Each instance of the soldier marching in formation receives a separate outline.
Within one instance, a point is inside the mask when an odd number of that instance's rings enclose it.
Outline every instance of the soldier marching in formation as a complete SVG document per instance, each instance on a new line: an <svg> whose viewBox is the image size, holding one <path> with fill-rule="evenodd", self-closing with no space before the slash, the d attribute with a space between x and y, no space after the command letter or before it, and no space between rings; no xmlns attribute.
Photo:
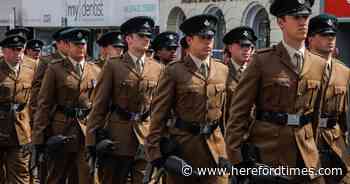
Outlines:
<svg viewBox="0 0 350 184"><path fill-rule="evenodd" d="M97 43L100 47L100 54L99 58L97 62L99 62L97 64L102 68L106 62L106 61L110 60L114 58L120 57L123 53L125 48L125 45L123 35L121 32L113 31L103 34L97 41Z"/></svg>
<svg viewBox="0 0 350 184"><path fill-rule="evenodd" d="M224 37L226 63L211 57L213 49L218 20L215 16L206 14L196 15L185 20L178 28L185 34L181 39L176 32L167 31L154 36L155 24L152 18L145 16L134 17L124 22L120 27L120 31L109 31L101 35L96 42L100 47L99 59L91 60L87 54L87 43L90 33L88 29L73 27L62 28L53 34L56 52L47 56L40 56L45 43L31 37L32 31L22 27L9 30L0 42L1 51L0 64L0 184L23 184L42 183L46 184L133 183L188 183L287 184L312 183L323 184L350 183L350 156L348 152L348 132L350 125L350 69L341 61L334 57L338 24L337 18L324 13L309 19L314 0L273 0L270 7L270 13L275 16L283 37L280 43L270 48L255 49L256 36L252 28L245 26L237 27L227 32ZM341 169L339 175L320 175L310 172L305 175L290 174L286 176L276 174L261 176L235 174L199 175L196 168L252 168L260 165L267 167L311 168L316 170L320 168ZM191 172L186 172L186 167L191 167Z"/></svg>
<svg viewBox="0 0 350 184"><path fill-rule="evenodd" d="M318 140L318 146L321 158L322 167L329 168L342 168L344 172L342 175L334 176L325 176L326 183L350 183L350 177L347 173L350 167L350 158L346 149L347 133L349 126L346 122L346 114L348 109L349 97L348 87L350 79L350 70L340 61L333 57L333 53L335 49L337 28L337 18L327 14L321 14L311 19L309 24L308 41L308 46L310 51L321 56L325 59L326 65L323 74L324 76L322 81L323 85L323 96L319 113L320 118L319 127L320 129L317 136Z"/></svg>

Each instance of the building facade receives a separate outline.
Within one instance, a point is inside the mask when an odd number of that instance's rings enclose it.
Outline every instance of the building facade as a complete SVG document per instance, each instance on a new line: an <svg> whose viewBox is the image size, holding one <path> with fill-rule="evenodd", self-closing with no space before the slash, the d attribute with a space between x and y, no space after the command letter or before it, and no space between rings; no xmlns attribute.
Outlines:
<svg viewBox="0 0 350 184"><path fill-rule="evenodd" d="M276 22L276 18L269 13L269 8L272 0L126 0L50 0L0 0L0 40L5 31L16 26L24 26L32 28L33 36L35 38L44 40L48 46L51 42L51 36L54 31L66 26L77 26L91 28L93 33L90 40L89 51L92 56L96 57L98 52L98 48L94 42L102 33L108 30L117 30L122 22L131 17L139 15L147 15L153 17L160 31L172 30L182 34L179 30L179 25L187 18L198 14L207 13L215 15L219 18L218 31L215 41L215 48L219 53L223 48L222 39L225 33L238 26L244 25L252 27L255 31L258 37L257 48L261 48L268 47L277 43L282 39L282 34ZM345 63L350 64L350 53L345 51L350 49L350 5L350 0L318 0L313 7L313 16L323 12L335 14L340 21L337 45L339 49L340 57ZM50 51L50 45L46 48Z"/></svg>
<svg viewBox="0 0 350 184"><path fill-rule="evenodd" d="M274 44L281 40L282 36L275 19L269 12L269 8L272 0L160 0L160 27L162 31L166 30L170 30L179 32L178 28L185 18L188 17L203 13L207 13L215 15L219 18L218 31L216 38L215 48L219 49L223 49L222 38L225 33L238 26L247 26L252 27L258 36L257 47L260 48L268 47L269 45ZM315 3L313 10L314 14L318 14L320 11L320 3Z"/></svg>

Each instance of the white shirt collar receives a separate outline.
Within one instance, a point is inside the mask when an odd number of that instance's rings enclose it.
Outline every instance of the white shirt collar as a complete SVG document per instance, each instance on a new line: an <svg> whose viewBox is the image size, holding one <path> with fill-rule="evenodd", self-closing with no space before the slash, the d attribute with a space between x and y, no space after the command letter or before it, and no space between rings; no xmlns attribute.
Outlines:
<svg viewBox="0 0 350 184"><path fill-rule="evenodd" d="M209 55L206 59L202 60L194 56L190 53L189 54L190 56L196 65L199 70L201 66L201 65L203 62L207 64L208 67L210 67L209 65L210 61L209 63L210 59L210 57Z"/></svg>
<svg viewBox="0 0 350 184"><path fill-rule="evenodd" d="M140 58L138 58L130 52L128 50L128 53L132 59L134 63L135 65L136 63L136 61ZM140 57L142 64L143 65L144 65L146 56L144 53L141 58Z"/></svg>
<svg viewBox="0 0 350 184"><path fill-rule="evenodd" d="M68 57L69 61L71 62L74 67L78 64L78 62L73 59L74 58ZM79 63L80 64L82 69L84 69L85 59L80 62Z"/></svg>
<svg viewBox="0 0 350 184"><path fill-rule="evenodd" d="M298 50L290 46L283 40L282 39L282 43L283 45L286 49L290 57L290 58L294 58L295 53L297 53L297 52L302 54L302 57L304 57L305 51L305 46L301 47L303 48L298 49Z"/></svg>
<svg viewBox="0 0 350 184"><path fill-rule="evenodd" d="M331 58L327 59L327 63L330 67L332 62L332 57L329 57Z"/></svg>

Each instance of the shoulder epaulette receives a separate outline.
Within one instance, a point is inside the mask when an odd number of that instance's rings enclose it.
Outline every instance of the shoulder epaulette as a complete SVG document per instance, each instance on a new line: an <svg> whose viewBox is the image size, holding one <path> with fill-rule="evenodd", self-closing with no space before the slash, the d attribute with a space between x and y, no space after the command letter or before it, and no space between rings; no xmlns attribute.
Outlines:
<svg viewBox="0 0 350 184"><path fill-rule="evenodd" d="M270 48L264 48L258 49L255 51L258 55L259 54L272 51L275 50L275 47L268 47Z"/></svg>
<svg viewBox="0 0 350 184"><path fill-rule="evenodd" d="M54 59L51 61L50 62L51 64L55 64L60 63L64 61L64 59L60 58L62 59Z"/></svg>
<svg viewBox="0 0 350 184"><path fill-rule="evenodd" d="M181 62L181 60L175 60L177 61L172 61L167 64L169 66L174 64L177 63Z"/></svg>
<svg viewBox="0 0 350 184"><path fill-rule="evenodd" d="M344 66L348 67L345 63L338 59L334 58L332 58L332 60L339 64L340 64Z"/></svg>

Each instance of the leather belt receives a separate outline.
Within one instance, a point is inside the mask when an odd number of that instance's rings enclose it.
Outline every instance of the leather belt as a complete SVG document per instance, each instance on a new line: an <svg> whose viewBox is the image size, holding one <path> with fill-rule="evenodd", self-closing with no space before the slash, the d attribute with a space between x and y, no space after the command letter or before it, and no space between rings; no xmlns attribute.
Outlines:
<svg viewBox="0 0 350 184"><path fill-rule="evenodd" d="M145 113L137 112L131 112L126 110L122 108L118 105L112 105L111 110L111 112L115 112L123 119L129 121L142 121L146 120L149 116L150 112L149 111L143 112Z"/></svg>
<svg viewBox="0 0 350 184"><path fill-rule="evenodd" d="M319 127L324 128L333 128L335 127L337 123L338 117L336 114L337 113L322 113L319 119Z"/></svg>
<svg viewBox="0 0 350 184"><path fill-rule="evenodd" d="M219 124L217 121L213 121L213 122L202 125L198 122L187 122L177 118L175 123L174 126L174 127L188 132L194 135L210 135L214 132L217 127L218 129Z"/></svg>
<svg viewBox="0 0 350 184"><path fill-rule="evenodd" d="M57 111L59 111L63 113L64 113L65 116L69 118L77 118L82 119L86 117L89 113L91 109L87 108L81 108L71 107L67 107L60 105L57 106Z"/></svg>
<svg viewBox="0 0 350 184"><path fill-rule="evenodd" d="M26 105L26 103L6 103L4 104L0 104L0 111L7 112L13 111L18 112L22 111Z"/></svg>
<svg viewBox="0 0 350 184"><path fill-rule="evenodd" d="M258 111L256 114L256 119L259 120L269 122L280 125L297 126L302 126L312 121L313 119L312 113L305 115L292 114L286 113L276 112Z"/></svg>

